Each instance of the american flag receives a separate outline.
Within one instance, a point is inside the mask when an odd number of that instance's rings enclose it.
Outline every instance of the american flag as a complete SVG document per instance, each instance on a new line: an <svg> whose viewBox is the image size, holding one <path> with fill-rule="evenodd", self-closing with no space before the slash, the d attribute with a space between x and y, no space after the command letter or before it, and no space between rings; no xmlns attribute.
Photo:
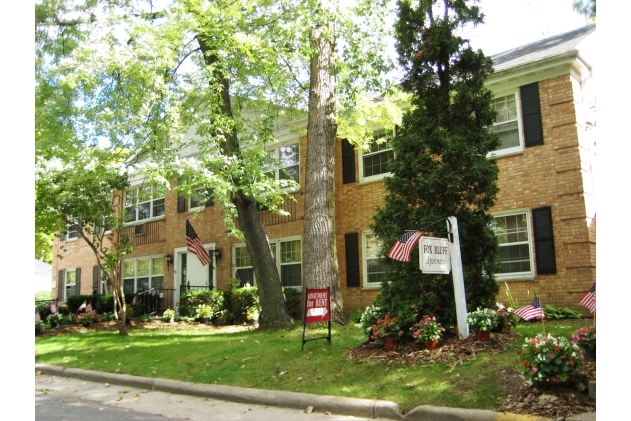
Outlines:
<svg viewBox="0 0 631 421"><path fill-rule="evenodd" d="M535 298L535 300L529 305L521 308L515 311L515 314L519 316L523 319L527 321L536 318L544 318L545 314L540 304L539 298Z"/></svg>
<svg viewBox="0 0 631 421"><path fill-rule="evenodd" d="M86 308L86 312L91 312L93 310L91 304L91 302L87 304Z"/></svg>
<svg viewBox="0 0 631 421"><path fill-rule="evenodd" d="M137 297L135 294L132 300L132 305L135 305L137 301Z"/></svg>
<svg viewBox="0 0 631 421"><path fill-rule="evenodd" d="M203 245L187 218L186 223L186 227L187 247L188 251L196 255L203 267L210 263L207 251L204 249Z"/></svg>
<svg viewBox="0 0 631 421"><path fill-rule="evenodd" d="M590 312L593 313L595 312L596 304L596 284L594 284L583 298L581 299L580 304L581 304L589 308Z"/></svg>
<svg viewBox="0 0 631 421"><path fill-rule="evenodd" d="M51 303L50 310L52 314L56 314L57 313L57 309L55 303Z"/></svg>
<svg viewBox="0 0 631 421"><path fill-rule="evenodd" d="M397 241L391 248L387 256L395 260L406 262L411 262L411 254L414 247L423 235L423 231L415 231L413 232L407 232L397 240Z"/></svg>
<svg viewBox="0 0 631 421"><path fill-rule="evenodd" d="M79 308L79 310L86 309L87 307L86 301L84 301Z"/></svg>
<svg viewBox="0 0 631 421"><path fill-rule="evenodd" d="M41 320L41 319L37 306L35 306L35 320L36 322Z"/></svg>

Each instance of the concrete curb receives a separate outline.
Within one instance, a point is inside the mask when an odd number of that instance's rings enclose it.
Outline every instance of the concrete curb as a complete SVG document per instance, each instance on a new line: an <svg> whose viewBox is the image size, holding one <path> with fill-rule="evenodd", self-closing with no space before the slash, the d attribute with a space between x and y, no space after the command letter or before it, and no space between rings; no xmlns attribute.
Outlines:
<svg viewBox="0 0 631 421"><path fill-rule="evenodd" d="M35 371L47 375L76 378L95 382L108 383L150 390L236 402L299 409L304 409L312 405L314 411L370 418L383 418L397 420L424 421L545 421L550 419L524 415L496 412L488 410L479 410L432 406L428 405L418 406L404 416L400 412L397 404L389 401L316 395L303 393L253 389L221 385L188 383L175 380L152 378L110 373L40 364L35 364Z"/></svg>
<svg viewBox="0 0 631 421"><path fill-rule="evenodd" d="M153 379L121 374L117 374L39 364L35 364L35 370L47 375L77 378L90 381L115 384L157 391L237 402L298 409L304 409L308 406L313 406L314 411L348 415L371 418L384 418L401 420L402 416L396 403L388 401L331 396L313 395L304 393L253 389L222 385L198 384L166 379Z"/></svg>

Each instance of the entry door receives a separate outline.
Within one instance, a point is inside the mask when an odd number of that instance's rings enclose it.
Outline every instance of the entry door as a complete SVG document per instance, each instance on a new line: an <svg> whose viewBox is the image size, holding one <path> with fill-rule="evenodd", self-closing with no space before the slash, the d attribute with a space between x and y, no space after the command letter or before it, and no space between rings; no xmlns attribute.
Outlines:
<svg viewBox="0 0 631 421"><path fill-rule="evenodd" d="M212 289L212 278L213 265L211 264L203 266L196 255L190 252L182 253L182 272L181 285L195 287L206 287L206 289Z"/></svg>

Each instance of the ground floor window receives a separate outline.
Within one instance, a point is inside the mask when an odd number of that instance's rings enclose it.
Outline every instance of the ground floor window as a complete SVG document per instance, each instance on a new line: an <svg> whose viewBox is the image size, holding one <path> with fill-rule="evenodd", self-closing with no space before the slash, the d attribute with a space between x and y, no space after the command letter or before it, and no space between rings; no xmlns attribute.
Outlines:
<svg viewBox="0 0 631 421"><path fill-rule="evenodd" d="M533 275L534 271L531 234L530 233L530 219L528 210L519 211L505 212L493 215L492 227L498 240L499 248L498 252L500 268L496 275L497 280Z"/></svg>
<svg viewBox="0 0 631 421"><path fill-rule="evenodd" d="M380 256L381 250L381 242L376 238L372 232L368 231L364 231L362 234L362 253L364 257L363 261L364 287L376 287L381 286L382 279L386 271L385 260Z"/></svg>
<svg viewBox="0 0 631 421"><path fill-rule="evenodd" d="M302 256L301 239L297 237L284 239L270 240L270 245L277 264L277 268L280 275L281 285L287 287L302 287ZM243 287L247 284L252 286L256 285L256 281L249 253L245 244L238 244L233 247L233 277L239 281L239 286Z"/></svg>
<svg viewBox="0 0 631 421"><path fill-rule="evenodd" d="M125 294L132 294L151 289L163 289L164 279L164 259L162 255L158 257L145 257L127 260L123 261L123 286Z"/></svg>
<svg viewBox="0 0 631 421"><path fill-rule="evenodd" d="M77 268L71 269L65 269L65 295L64 299L75 295L79 295L78 285L77 280Z"/></svg>

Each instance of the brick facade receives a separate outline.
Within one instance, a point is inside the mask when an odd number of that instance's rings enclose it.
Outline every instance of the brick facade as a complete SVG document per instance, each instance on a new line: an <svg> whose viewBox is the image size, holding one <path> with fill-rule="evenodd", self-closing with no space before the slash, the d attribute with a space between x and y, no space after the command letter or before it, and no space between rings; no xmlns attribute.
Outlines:
<svg viewBox="0 0 631 421"><path fill-rule="evenodd" d="M523 75L527 83L538 82L544 144L526 148L519 154L496 158L500 169L498 201L492 212L551 207L557 274L545 275L535 274L534 279L517 279L501 282L497 301L507 302L505 284L521 307L538 295L544 304L575 309L587 315L587 309L577 303L596 280L595 243L595 202L592 184L594 155L586 118L595 96L589 89L589 84L566 64L563 71L556 70L552 76L533 68ZM363 276L361 269L364 258L361 243L361 233L369 229L375 209L383 204L384 188L382 181L362 183L359 176L359 154L355 151L355 182L344 184L342 174L342 141L336 143L335 196L335 221L340 281L346 313L350 314L371 304L378 293L379 288L364 288L362 279L359 286L347 287L345 234L358 233L359 242L360 280ZM165 217L158 221L161 236L156 242L135 246L131 257L175 255L175 250L186 246L185 221L189 219L203 243L211 243L222 252L222 258L216 261L216 287L225 290L233 274L233 245L242 242L228 236L219 205L209 207L197 215L177 212L177 195L171 190L166 194ZM273 239L303 235L306 136L300 137L300 189L294 193L296 200L285 207L293 213L288 222L277 223L265 218L268 238ZM53 274L56 279L59 269L82 267L81 294L92 293L92 267L95 261L88 247L80 240L65 243L64 260L54 259ZM165 267L164 288L175 288L176 277L175 264ZM514 75L512 85L519 86L520 78ZM59 239L53 249L55 257L59 251Z"/></svg>

